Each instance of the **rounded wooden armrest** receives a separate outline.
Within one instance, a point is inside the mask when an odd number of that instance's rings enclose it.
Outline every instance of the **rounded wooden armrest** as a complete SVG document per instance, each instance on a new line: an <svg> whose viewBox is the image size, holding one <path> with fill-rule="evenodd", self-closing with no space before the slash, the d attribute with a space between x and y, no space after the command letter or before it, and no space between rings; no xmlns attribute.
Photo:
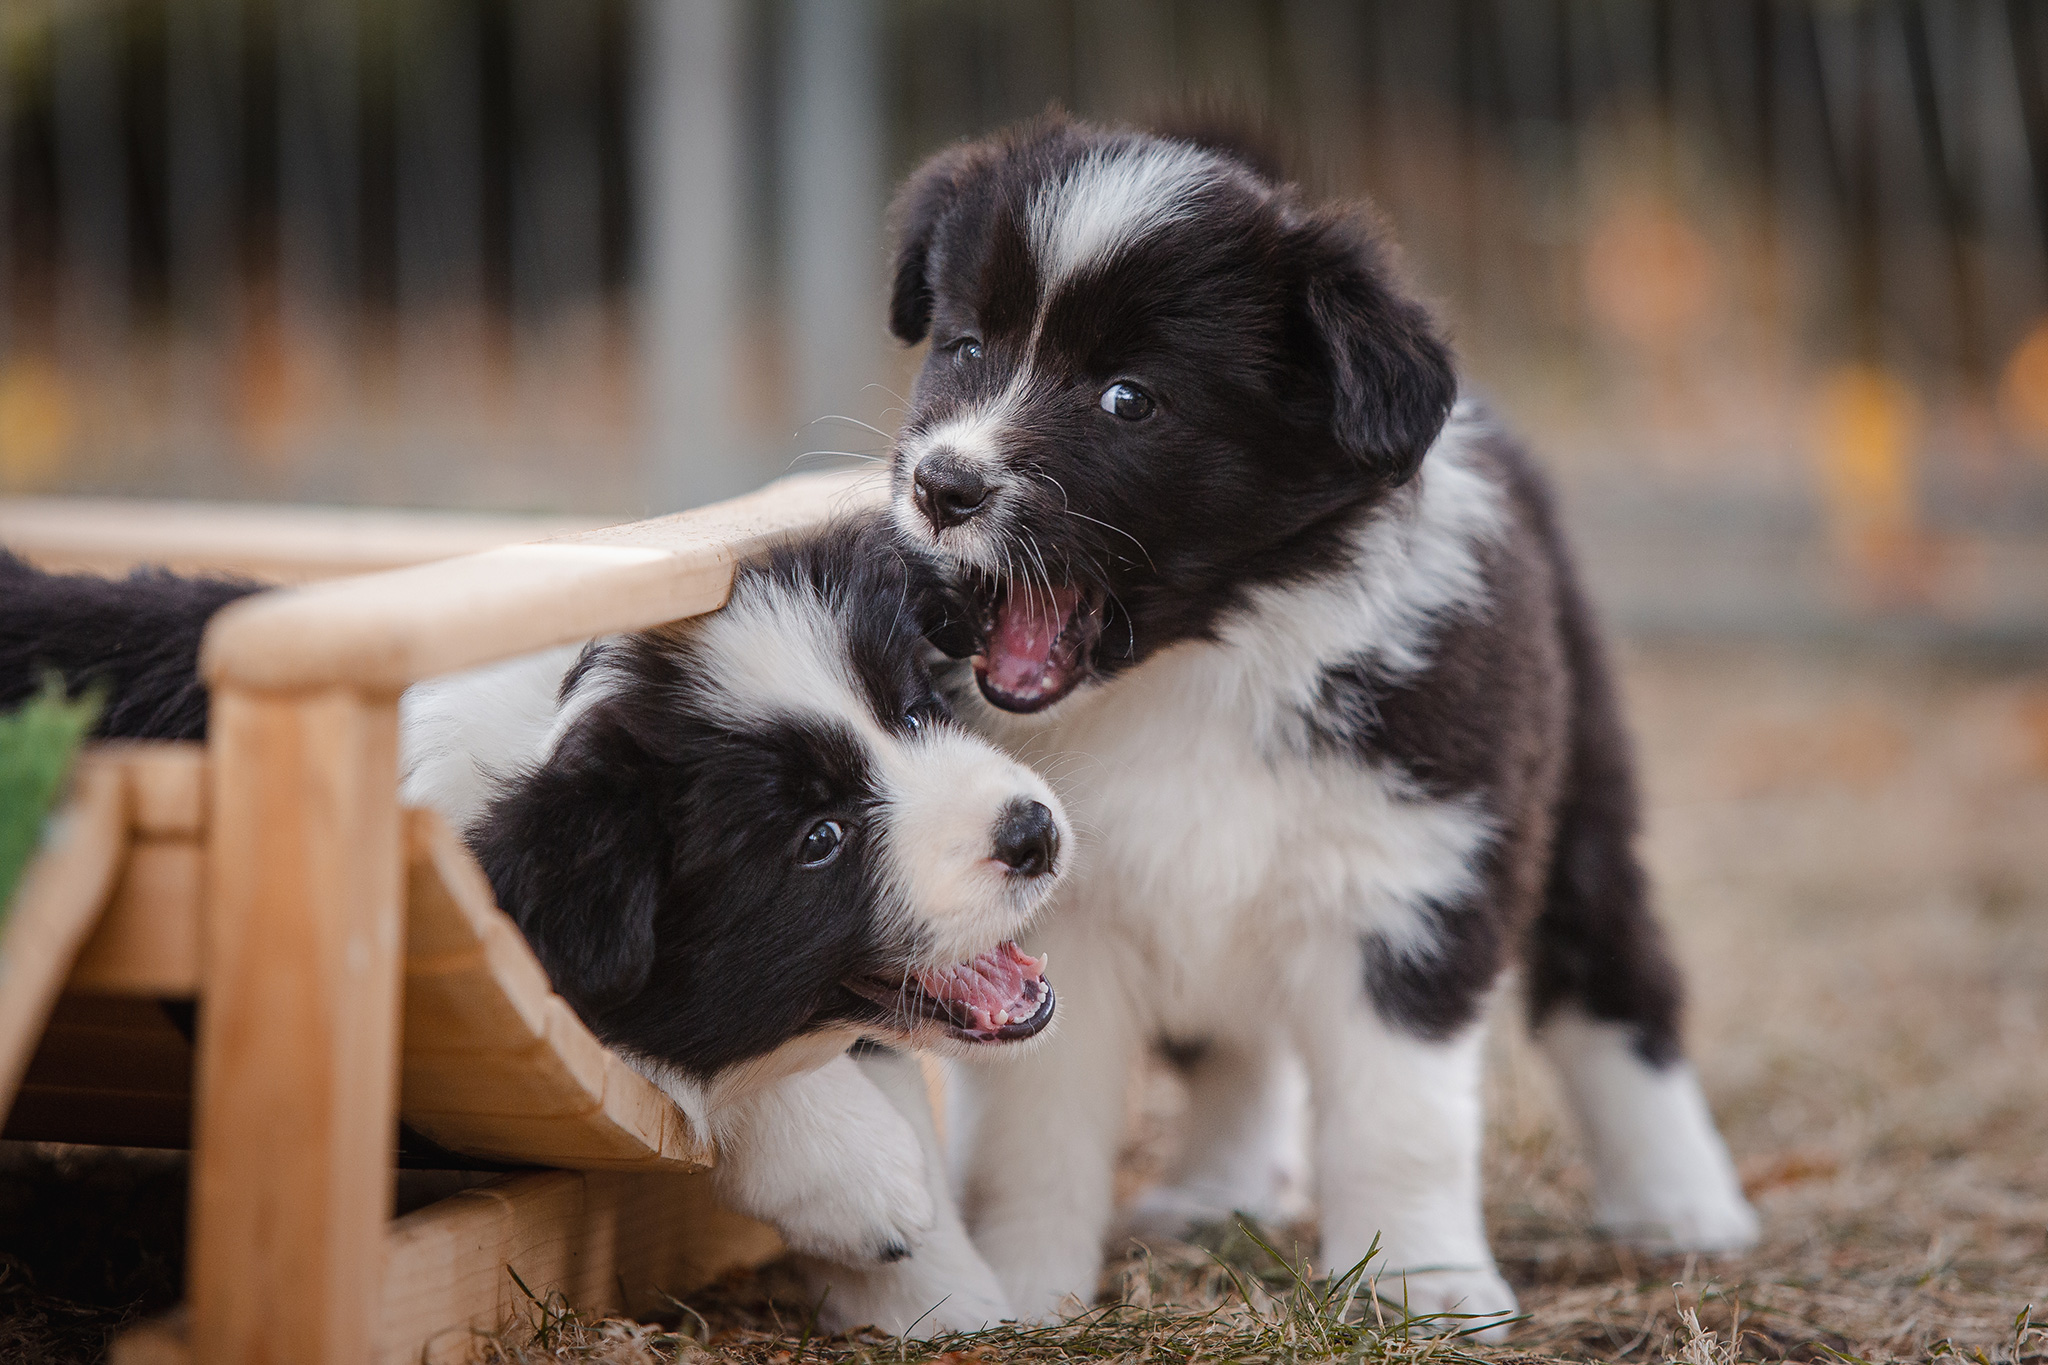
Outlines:
<svg viewBox="0 0 2048 1365"><path fill-rule="evenodd" d="M342 686L373 693L396 692L420 680L595 636L655 626L723 606L738 559L780 539L840 515L880 505L886 485L871 472L791 476L739 498L674 515L483 552L432 563L265 593L232 604L217 615L206 633L201 666L208 681L272 692Z"/></svg>

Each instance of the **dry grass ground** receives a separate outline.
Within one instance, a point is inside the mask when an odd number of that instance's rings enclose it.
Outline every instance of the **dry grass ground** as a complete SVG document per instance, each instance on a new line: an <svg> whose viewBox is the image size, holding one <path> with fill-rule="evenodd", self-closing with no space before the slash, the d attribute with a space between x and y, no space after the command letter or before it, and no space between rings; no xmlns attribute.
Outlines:
<svg viewBox="0 0 2048 1365"><path fill-rule="evenodd" d="M1624 671L1643 752L1650 818L1646 851L1659 881L1663 912L1692 981L1691 1045L1766 1228L1755 1252L1718 1261L1645 1261L1602 1242L1587 1228L1585 1172L1548 1075L1507 1019L1494 1072L1487 1194L1496 1248L1528 1314L1505 1349L1427 1341L1344 1324L1241 1234L1214 1243L1235 1276L1202 1249L1168 1246L1114 1268L1096 1316L1070 1327L941 1342L947 1365L1012 1360L1269 1360L1347 1357L1393 1362L1575 1358L1717 1365L1737 1359L1832 1358L2048 1362L2048 1331L2014 1323L2029 1306L2048 1323L2048 670L1936 664L1915 656L1827 655L1749 647L1664 644L1634 650ZM475 1346L479 1360L709 1363L706 1355L761 1365L930 1358L889 1340L807 1338L805 1305L771 1273L699 1295L666 1326L587 1323L547 1311ZM1137 1096L1127 1181L1141 1184L1169 1153L1178 1093L1162 1073Z"/></svg>

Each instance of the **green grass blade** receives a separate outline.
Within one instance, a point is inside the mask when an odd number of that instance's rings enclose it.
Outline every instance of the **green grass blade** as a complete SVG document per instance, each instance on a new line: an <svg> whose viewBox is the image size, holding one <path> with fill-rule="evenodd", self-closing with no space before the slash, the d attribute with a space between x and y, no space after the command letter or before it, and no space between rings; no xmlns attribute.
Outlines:
<svg viewBox="0 0 2048 1365"><path fill-rule="evenodd" d="M76 700L67 698L60 678L49 675L41 693L12 713L0 717L0 930L4 928L15 890L40 844L46 819L61 795L78 748L97 721L101 708L98 693L89 693Z"/></svg>

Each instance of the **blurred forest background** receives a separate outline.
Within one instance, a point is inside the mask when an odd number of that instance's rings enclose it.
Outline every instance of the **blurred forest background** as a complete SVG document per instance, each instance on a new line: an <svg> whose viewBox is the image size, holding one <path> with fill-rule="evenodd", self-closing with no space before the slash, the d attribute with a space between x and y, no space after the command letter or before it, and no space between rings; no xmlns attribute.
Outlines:
<svg viewBox="0 0 2048 1365"><path fill-rule="evenodd" d="M1315 190L1374 198L1451 327L1471 378L1559 471L1597 591L1628 626L2015 642L2048 640L2048 4L2019 0L469 0L0 0L0 490L643 514L730 493L829 452L881 453L915 365L883 331L884 210L891 185L934 148L1058 103L1086 115L1133 119L1188 99L1221 98L1265 114Z"/></svg>

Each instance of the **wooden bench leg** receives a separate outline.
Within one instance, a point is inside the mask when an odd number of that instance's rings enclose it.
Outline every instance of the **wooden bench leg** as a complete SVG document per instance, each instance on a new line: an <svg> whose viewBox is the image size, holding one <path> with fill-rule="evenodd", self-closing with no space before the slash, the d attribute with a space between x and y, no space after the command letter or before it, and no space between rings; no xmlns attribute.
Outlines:
<svg viewBox="0 0 2048 1365"><path fill-rule="evenodd" d="M203 952L187 1294L191 1312L191 1359L216 1365L366 1365L372 1349L392 1191L403 910L395 696L370 696L343 689L273 695L224 685L211 701L212 815Z"/></svg>

